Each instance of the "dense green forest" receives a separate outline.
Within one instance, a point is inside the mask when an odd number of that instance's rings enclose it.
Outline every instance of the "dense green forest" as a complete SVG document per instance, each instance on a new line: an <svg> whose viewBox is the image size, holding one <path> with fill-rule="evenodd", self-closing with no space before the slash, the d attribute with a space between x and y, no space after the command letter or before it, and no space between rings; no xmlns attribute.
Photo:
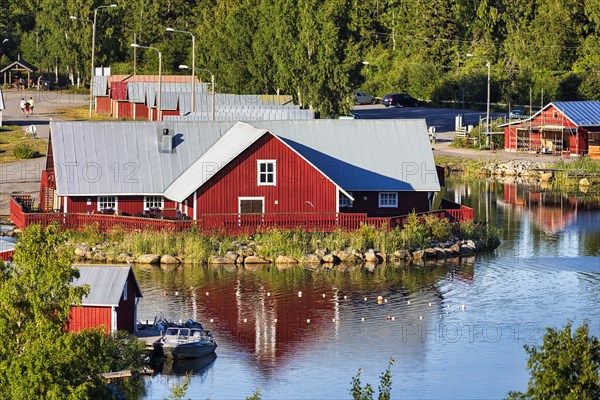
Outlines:
<svg viewBox="0 0 600 400"><path fill-rule="evenodd" d="M191 39L189 35L167 32L166 27L193 32L196 36L196 66L209 69L217 76L217 89L222 92L247 93L276 93L293 95L298 104L326 113L348 111L352 102L351 90L360 89L377 96L393 91L406 92L420 99L434 102L485 102L487 87L486 62L490 62L492 103L499 103L538 104L552 100L597 99L600 93L600 77L597 67L600 63L600 0L114 0L119 7L98 9L95 65L111 66L113 73L133 73L133 42L159 48L163 53L163 73L178 73L178 64L191 64ZM88 0L3 0L0 12L0 31L7 40L0 44L0 66L19 56L51 73L57 71L65 80L89 82L92 31L91 24L95 7L111 3ZM137 73L157 73L158 61L155 52L137 50Z"/></svg>

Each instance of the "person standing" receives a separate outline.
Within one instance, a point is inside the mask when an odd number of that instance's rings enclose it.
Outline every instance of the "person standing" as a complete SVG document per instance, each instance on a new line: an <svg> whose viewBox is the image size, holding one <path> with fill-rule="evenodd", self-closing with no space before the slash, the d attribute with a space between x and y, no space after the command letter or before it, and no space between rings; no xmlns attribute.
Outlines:
<svg viewBox="0 0 600 400"><path fill-rule="evenodd" d="M22 112L22 114L25 114L25 110L26 102L24 98L22 98L20 102L20 108Z"/></svg>
<svg viewBox="0 0 600 400"><path fill-rule="evenodd" d="M32 97L30 97L30 98L27 103L28 103L29 109L30 114L33 114L34 106L34 101Z"/></svg>
<svg viewBox="0 0 600 400"><path fill-rule="evenodd" d="M26 117L28 117L30 113L30 109L29 104L28 102L25 102L25 111Z"/></svg>

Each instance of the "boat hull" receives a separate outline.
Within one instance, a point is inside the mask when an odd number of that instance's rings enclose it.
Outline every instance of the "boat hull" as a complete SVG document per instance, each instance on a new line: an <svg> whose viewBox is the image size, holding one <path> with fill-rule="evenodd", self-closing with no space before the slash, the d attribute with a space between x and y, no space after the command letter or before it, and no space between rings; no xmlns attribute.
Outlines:
<svg viewBox="0 0 600 400"><path fill-rule="evenodd" d="M164 344L162 346L162 350L164 355L169 358L176 359L181 359L201 357L215 352L217 346L216 341L212 343L205 343L201 344L197 343L186 343L174 345Z"/></svg>

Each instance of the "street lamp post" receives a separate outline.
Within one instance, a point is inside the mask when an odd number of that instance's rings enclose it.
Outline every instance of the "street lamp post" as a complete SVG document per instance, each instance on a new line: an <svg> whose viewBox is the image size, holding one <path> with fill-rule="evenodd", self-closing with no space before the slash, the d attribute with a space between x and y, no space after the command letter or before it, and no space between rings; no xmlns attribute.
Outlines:
<svg viewBox="0 0 600 400"><path fill-rule="evenodd" d="M212 121L216 120L215 119L215 76L210 70L202 68L190 68L189 66L185 65L180 65L179 68L182 69L191 69L195 71L204 71L208 72L211 76L211 84L212 90L211 99L212 97L211 104L211 111Z"/></svg>
<svg viewBox="0 0 600 400"><path fill-rule="evenodd" d="M195 35L191 32L188 31L178 30L171 28L166 28L166 32L171 32L189 34L192 38L192 69L191 67L192 72L191 77L192 77L191 90L192 90L191 95L191 112L195 112L195 58L196 60L195 53Z"/></svg>
<svg viewBox="0 0 600 400"><path fill-rule="evenodd" d="M161 98L162 80L162 53L157 47L143 46L136 43L129 45L134 48L150 49L157 51L158 55L159 63L159 80L158 84L157 103L157 111L158 115L157 118L160 122L162 119Z"/></svg>
<svg viewBox="0 0 600 400"><path fill-rule="evenodd" d="M490 108L491 86L491 62L487 61L486 63L487 71L487 94L486 117L486 147L488 147L490 143ZM467 57L480 58L482 57L477 57L472 54L466 54Z"/></svg>
<svg viewBox="0 0 600 400"><path fill-rule="evenodd" d="M92 117L93 99L94 73L95 43L96 26L97 18L97 11L102 8L112 8L117 7L117 4L110 4L112 5L98 6L94 11L94 16L92 26L93 24L92 33L92 43L91 66L90 92L89 117L90 118Z"/></svg>

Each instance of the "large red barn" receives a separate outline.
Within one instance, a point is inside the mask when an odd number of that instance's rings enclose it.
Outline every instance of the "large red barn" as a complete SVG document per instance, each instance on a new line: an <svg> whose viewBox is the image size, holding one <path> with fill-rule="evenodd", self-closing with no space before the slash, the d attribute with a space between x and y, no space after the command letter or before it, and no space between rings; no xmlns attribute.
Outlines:
<svg viewBox="0 0 600 400"><path fill-rule="evenodd" d="M79 266L80 277L73 282L72 286L81 286L88 285L90 290L89 294L83 298L81 306L73 307L70 314L69 331L76 332L85 329L104 327L107 333L122 330L132 333L136 331L137 305L142 294L131 267L113 266Z"/></svg>
<svg viewBox="0 0 600 400"><path fill-rule="evenodd" d="M500 126L504 128L505 150L510 151L529 151L542 153L583 155L587 154L592 158L600 158L600 101L573 101L571 102L556 102L550 103L528 119L508 123Z"/></svg>
<svg viewBox="0 0 600 400"><path fill-rule="evenodd" d="M339 212L366 213L370 216L391 216L430 211L433 193L439 191L440 187L424 120L308 120L304 121L256 121L251 124L239 122L120 122L116 123L52 122L46 169L41 190L44 209L75 213L117 212L122 215L136 216L149 211L159 211L166 216L184 215L195 221L216 214L332 213Z"/></svg>

